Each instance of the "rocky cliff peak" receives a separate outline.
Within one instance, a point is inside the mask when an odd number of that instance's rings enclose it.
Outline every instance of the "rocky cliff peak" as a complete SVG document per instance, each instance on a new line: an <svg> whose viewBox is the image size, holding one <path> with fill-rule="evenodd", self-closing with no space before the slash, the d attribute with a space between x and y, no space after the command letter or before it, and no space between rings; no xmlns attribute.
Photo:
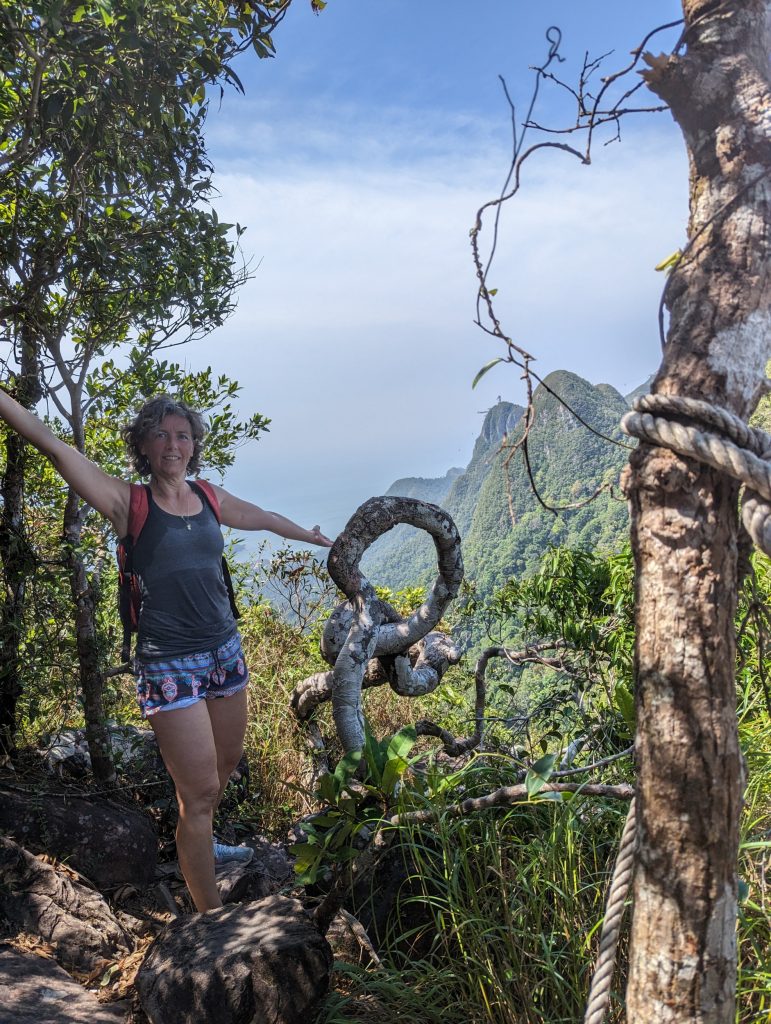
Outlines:
<svg viewBox="0 0 771 1024"><path fill-rule="evenodd" d="M489 446L498 443L512 431L524 413L524 407L500 400L487 411L480 434L479 440L483 441Z"/></svg>

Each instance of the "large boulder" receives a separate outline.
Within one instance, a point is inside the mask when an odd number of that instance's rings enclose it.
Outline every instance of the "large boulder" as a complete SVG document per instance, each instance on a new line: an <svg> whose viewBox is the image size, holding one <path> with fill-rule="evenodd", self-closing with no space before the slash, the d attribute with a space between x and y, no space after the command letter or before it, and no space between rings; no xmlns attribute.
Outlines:
<svg viewBox="0 0 771 1024"><path fill-rule="evenodd" d="M115 1006L100 1005L95 996L73 980L54 960L0 945L0 1021L15 1024L118 1024L126 1019L126 1010Z"/></svg>
<svg viewBox="0 0 771 1024"><path fill-rule="evenodd" d="M231 906L174 920L153 943L135 981L141 1004L151 1024L197 1024L207 1020L219 1024L308 1024L314 1009L327 993L333 958L330 947L298 902L281 896L271 896L251 904Z"/></svg>
<svg viewBox="0 0 771 1024"><path fill-rule="evenodd" d="M153 882L157 857L157 838L150 818L133 808L100 798L77 795L67 791L49 792L38 789L32 792L0 783L0 831L33 852L44 852L69 863L102 891L127 883L141 888Z"/></svg>
<svg viewBox="0 0 771 1024"><path fill-rule="evenodd" d="M103 961L124 956L134 948L133 936L117 920L101 895L41 861L12 841L0 837L0 916L13 928L39 936L52 946L57 958L64 966L90 972Z"/></svg>

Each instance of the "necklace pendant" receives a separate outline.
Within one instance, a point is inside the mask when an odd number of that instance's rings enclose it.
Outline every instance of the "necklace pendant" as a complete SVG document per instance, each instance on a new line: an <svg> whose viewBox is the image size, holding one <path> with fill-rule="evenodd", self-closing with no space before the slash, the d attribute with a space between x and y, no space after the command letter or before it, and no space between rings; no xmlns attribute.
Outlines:
<svg viewBox="0 0 771 1024"><path fill-rule="evenodd" d="M189 531L191 530L191 526L190 522L186 521L185 524L187 530Z"/></svg>

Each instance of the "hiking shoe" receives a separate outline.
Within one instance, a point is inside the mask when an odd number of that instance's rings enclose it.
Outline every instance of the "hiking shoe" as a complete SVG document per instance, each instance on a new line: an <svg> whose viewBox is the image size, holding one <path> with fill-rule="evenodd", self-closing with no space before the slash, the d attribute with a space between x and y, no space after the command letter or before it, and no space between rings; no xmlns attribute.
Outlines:
<svg viewBox="0 0 771 1024"><path fill-rule="evenodd" d="M213 841L214 859L216 865L231 863L236 863L247 864L252 860L254 852L253 849L246 846L230 846Z"/></svg>

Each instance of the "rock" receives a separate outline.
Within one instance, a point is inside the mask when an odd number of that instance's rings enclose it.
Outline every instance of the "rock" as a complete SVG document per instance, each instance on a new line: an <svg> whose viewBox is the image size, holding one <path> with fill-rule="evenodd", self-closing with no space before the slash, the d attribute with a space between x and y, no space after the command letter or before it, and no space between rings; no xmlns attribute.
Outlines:
<svg viewBox="0 0 771 1024"><path fill-rule="evenodd" d="M234 863L218 867L216 873L216 882L218 891L223 904L251 902L264 898L275 893L280 886L274 888L269 878L258 866L248 865L242 865Z"/></svg>
<svg viewBox="0 0 771 1024"><path fill-rule="evenodd" d="M69 863L102 891L127 882L141 888L153 881L157 855L157 838L149 817L132 808L99 798L91 798L66 792L33 791L0 784L0 831L33 852L44 852Z"/></svg>
<svg viewBox="0 0 771 1024"><path fill-rule="evenodd" d="M428 956L435 933L432 906L425 900L416 867L408 849L403 845L395 845L388 848L378 859L374 869L356 882L345 904L362 926L377 950L383 948L388 941L388 934L406 935L410 938L400 944L400 951L413 958ZM425 832L420 838L425 847L430 846L430 837Z"/></svg>
<svg viewBox="0 0 771 1024"><path fill-rule="evenodd" d="M341 910L333 919L326 933L326 937L331 947L335 961L341 961L368 966L373 962L373 947L361 924L347 912Z"/></svg>
<svg viewBox="0 0 771 1024"><path fill-rule="evenodd" d="M35 857L12 841L0 837L0 914L8 924L20 931L30 932L45 939L53 948L57 957L66 966L90 972L103 960L118 958L129 953L134 944L131 936L117 920L99 893L78 883Z"/></svg>
<svg viewBox="0 0 771 1024"><path fill-rule="evenodd" d="M254 903L234 906L177 919L168 926L151 947L135 981L142 1008L152 1024L200 1024L201 1020L224 1024L306 1024L313 1019L313 1010L327 993L332 962L331 949L297 901L274 895Z"/></svg>
<svg viewBox="0 0 771 1024"><path fill-rule="evenodd" d="M91 760L85 730L68 728L53 734L44 734L40 738L37 752L48 772L65 773L77 777L85 775L91 768ZM139 764L148 766L161 761L153 730L149 728L138 728L132 725L119 725L111 721L107 726L115 765L120 770Z"/></svg>
<svg viewBox="0 0 771 1024"><path fill-rule="evenodd" d="M100 1004L95 996L75 982L54 960L29 953L24 953L7 946L0 946L0 1024L114 1024L125 1020L125 1010Z"/></svg>
<svg viewBox="0 0 771 1024"><path fill-rule="evenodd" d="M294 880L294 873L291 860L284 847L256 836L248 845L255 851L252 861L245 865L234 863L227 864L217 867L216 876L218 890L223 903L252 902L278 893L280 889Z"/></svg>

